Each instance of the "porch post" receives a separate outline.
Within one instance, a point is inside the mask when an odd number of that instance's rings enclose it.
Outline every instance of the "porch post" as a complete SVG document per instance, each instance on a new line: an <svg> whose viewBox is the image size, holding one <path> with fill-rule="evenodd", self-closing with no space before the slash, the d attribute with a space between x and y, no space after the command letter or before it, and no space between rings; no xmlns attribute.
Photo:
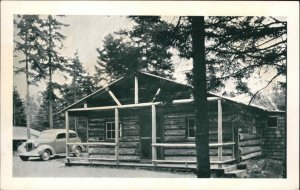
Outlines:
<svg viewBox="0 0 300 190"><path fill-rule="evenodd" d="M218 100L218 142L219 144L223 142L222 137L222 109L221 100ZM222 146L219 146L218 149L218 161L222 161ZM222 164L218 164L218 168L222 168Z"/></svg>
<svg viewBox="0 0 300 190"><path fill-rule="evenodd" d="M156 144L156 109L155 105L152 105L152 144ZM152 161L155 160L157 160L157 157L156 146L152 146ZM154 165L156 165L156 162L153 162Z"/></svg>
<svg viewBox="0 0 300 190"><path fill-rule="evenodd" d="M138 78L139 77L135 76L134 81L134 89L135 93L134 94L134 98L135 102L133 103L138 104L139 100L138 93Z"/></svg>
<svg viewBox="0 0 300 190"><path fill-rule="evenodd" d="M116 164L119 164L119 112L118 108L115 108L115 145L116 143L115 148L115 156Z"/></svg>
<svg viewBox="0 0 300 190"><path fill-rule="evenodd" d="M68 111L66 111L65 114L65 121L66 135L66 157L68 164L69 162L69 158L68 160L69 154L69 146L67 145L69 141L69 118Z"/></svg>

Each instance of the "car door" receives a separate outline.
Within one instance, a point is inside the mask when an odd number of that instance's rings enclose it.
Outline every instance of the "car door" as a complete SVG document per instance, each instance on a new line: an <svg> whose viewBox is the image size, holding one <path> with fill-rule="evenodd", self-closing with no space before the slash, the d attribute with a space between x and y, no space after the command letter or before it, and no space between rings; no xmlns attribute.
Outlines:
<svg viewBox="0 0 300 190"><path fill-rule="evenodd" d="M58 135L57 133L55 145L55 150L57 154L65 153L66 149L66 134L64 133L59 133Z"/></svg>

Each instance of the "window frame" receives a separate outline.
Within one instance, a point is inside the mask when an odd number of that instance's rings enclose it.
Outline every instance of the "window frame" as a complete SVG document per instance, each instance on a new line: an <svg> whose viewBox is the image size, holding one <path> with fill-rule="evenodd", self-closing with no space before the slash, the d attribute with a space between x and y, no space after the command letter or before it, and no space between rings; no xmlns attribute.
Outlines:
<svg viewBox="0 0 300 190"><path fill-rule="evenodd" d="M115 124L115 121L106 121L105 124L105 139L108 140L113 140L116 138L108 138L107 131L109 130L107 128L109 123L112 124L116 125ZM119 122L119 139L123 138L122 137L122 124L123 123ZM111 129L110 131L114 131L113 132L114 135L115 131L115 127L114 130Z"/></svg>
<svg viewBox="0 0 300 190"><path fill-rule="evenodd" d="M195 139L196 126L196 122L195 118L187 118L186 120L187 124L186 122L186 126L187 134L186 132L187 136L187 139ZM188 121L193 120L194 122L194 136L190 136L190 122Z"/></svg>
<svg viewBox="0 0 300 190"><path fill-rule="evenodd" d="M267 118L266 127L269 128L278 128L278 116L268 116ZM275 118L276 120L276 125L274 126L269 126L269 118Z"/></svg>

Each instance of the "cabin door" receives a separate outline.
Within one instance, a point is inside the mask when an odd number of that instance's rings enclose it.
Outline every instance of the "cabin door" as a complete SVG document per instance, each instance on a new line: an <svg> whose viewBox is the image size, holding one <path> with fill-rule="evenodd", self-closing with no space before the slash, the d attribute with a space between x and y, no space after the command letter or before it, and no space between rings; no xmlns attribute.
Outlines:
<svg viewBox="0 0 300 190"><path fill-rule="evenodd" d="M140 117L140 124L141 130L140 134L141 144L141 159L151 159L152 157L152 149L151 145L152 141L152 120L151 115L144 115ZM157 115L157 138L157 142L160 142L161 140L161 134L160 117ZM161 156L161 155L160 151L157 151L157 155L159 159Z"/></svg>

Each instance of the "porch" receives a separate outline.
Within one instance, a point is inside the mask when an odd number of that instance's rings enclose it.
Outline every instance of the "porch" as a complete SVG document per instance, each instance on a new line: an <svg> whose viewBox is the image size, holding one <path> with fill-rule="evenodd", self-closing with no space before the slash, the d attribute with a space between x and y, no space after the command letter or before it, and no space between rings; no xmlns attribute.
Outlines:
<svg viewBox="0 0 300 190"><path fill-rule="evenodd" d="M84 108L76 108L70 109L65 112L65 117L67 133L67 145L81 145L87 148L87 153L82 154L80 157L73 157L69 152L69 147L66 146L66 165L91 164L124 167L138 167L168 169L190 170L193 171L196 169L196 156L193 160L187 159L172 159L160 158L157 151L161 148L180 148L195 149L195 142L185 143L178 143L158 142L157 135L157 107L163 103L161 102L150 102L148 103L141 103L122 105L95 107L87 107L85 104ZM69 113L78 112L109 111L107 110L114 111L114 119L115 127L114 136L118 137L120 129L119 127L120 117L120 110L132 109L136 109L139 108L143 108L151 112L151 142L151 158L147 160L143 159L140 155L140 159L133 162L120 157L120 138L114 138L114 142L90 142L87 138L87 142L77 143L69 143ZM208 97L208 102L217 102L217 142L211 143L209 145L210 149L216 150L214 156L210 156L211 170L226 172L236 169L236 165L231 164L239 161L239 153L236 141L237 137L237 131L236 126L232 125L231 134L231 141L223 142L222 107L222 100L217 97ZM89 154L89 149L94 148L108 148L106 147L114 148L114 153L107 156L98 156L93 154ZM190 99L183 99L179 100L174 100L171 104L178 105L184 105L189 104L194 100ZM231 149L230 153L223 155L223 149Z"/></svg>

